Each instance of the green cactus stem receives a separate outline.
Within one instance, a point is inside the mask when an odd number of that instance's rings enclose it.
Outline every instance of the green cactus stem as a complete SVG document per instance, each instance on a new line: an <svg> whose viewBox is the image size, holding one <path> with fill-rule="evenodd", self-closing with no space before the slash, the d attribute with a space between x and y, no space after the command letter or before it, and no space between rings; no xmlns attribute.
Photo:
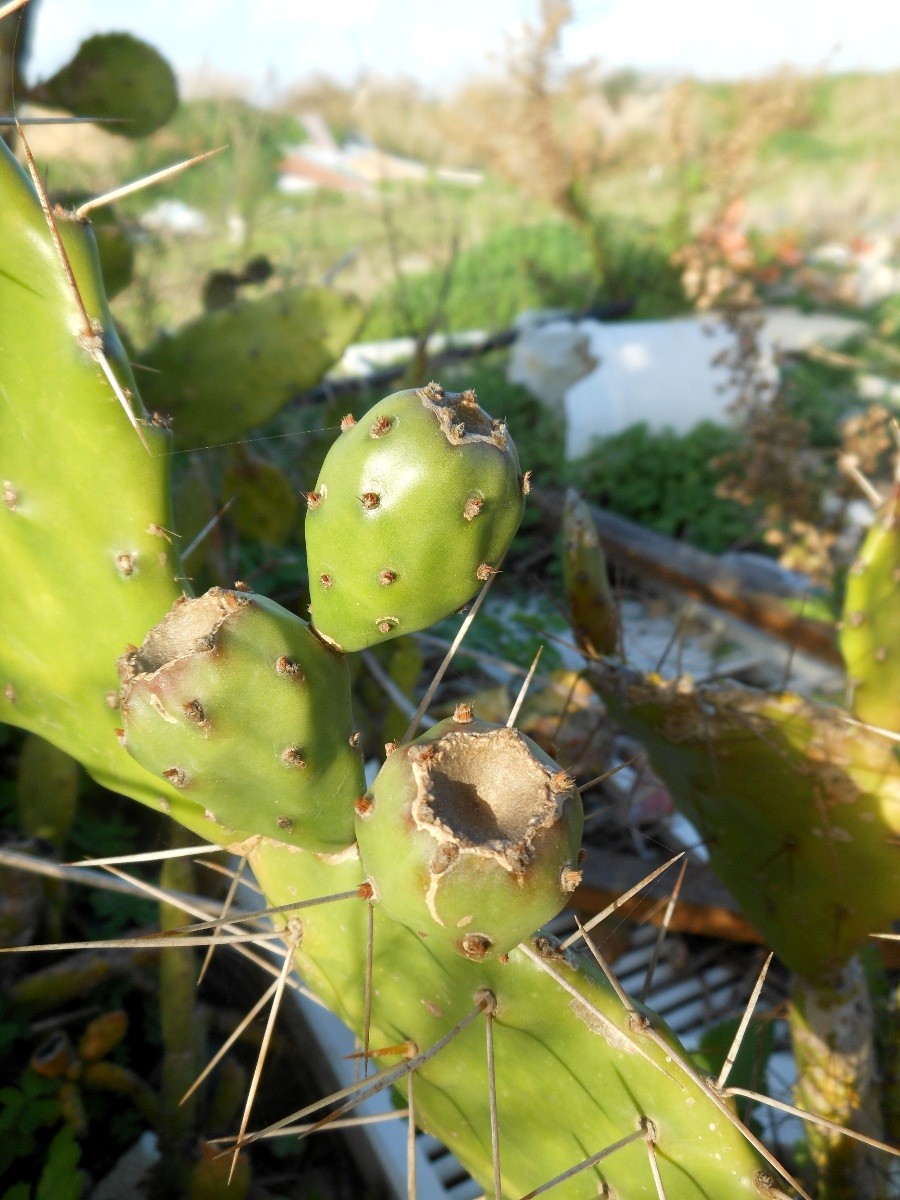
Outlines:
<svg viewBox="0 0 900 1200"><path fill-rule="evenodd" d="M360 421L344 420L341 434L328 453L314 491L309 494L306 535L313 626L344 651L356 650L430 626L473 598L480 585L496 572L522 517L527 480L519 474L518 456L505 426L481 410L473 391L454 396L433 383L426 388L395 393L376 404Z"/></svg>

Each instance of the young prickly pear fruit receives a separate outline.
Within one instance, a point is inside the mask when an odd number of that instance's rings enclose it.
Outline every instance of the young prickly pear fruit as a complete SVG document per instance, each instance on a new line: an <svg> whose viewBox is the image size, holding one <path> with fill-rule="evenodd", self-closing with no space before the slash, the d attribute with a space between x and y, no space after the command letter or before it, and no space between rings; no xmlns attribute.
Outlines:
<svg viewBox="0 0 900 1200"><path fill-rule="evenodd" d="M573 780L527 737L513 729L471 719L471 709L460 708L454 718L440 723L424 736L391 752L369 791L357 801L357 839L366 873L382 911L419 933L477 962L509 951L559 912L580 880L577 864L583 820L580 796Z"/></svg>
<svg viewBox="0 0 900 1200"><path fill-rule="evenodd" d="M582 652L591 657L616 654L619 640L619 619L607 572L607 565L596 524L588 506L575 489L568 489L562 523L564 583L573 632Z"/></svg>
<svg viewBox="0 0 900 1200"><path fill-rule="evenodd" d="M126 748L146 768L165 779L197 803L213 822L326 853L341 851L353 843L353 802L364 786L362 761L353 729L348 674L342 658L316 638L304 622L265 597L216 588L196 599L182 598L138 647L119 659L122 686L121 707Z"/></svg>
<svg viewBox="0 0 900 1200"><path fill-rule="evenodd" d="M437 384L393 394L377 404L358 423L346 418L340 436L327 455L314 492L309 494L306 536L313 626L344 651L358 650L383 640L429 626L468 602L499 565L520 523L528 484L519 471L518 455L504 424L493 419L479 406L474 392L447 393Z"/></svg>
<svg viewBox="0 0 900 1200"><path fill-rule="evenodd" d="M892 495L878 514L848 575L840 639L840 643L853 693L853 709L856 716L869 724L900 732L900 547L900 485L896 485Z"/></svg>

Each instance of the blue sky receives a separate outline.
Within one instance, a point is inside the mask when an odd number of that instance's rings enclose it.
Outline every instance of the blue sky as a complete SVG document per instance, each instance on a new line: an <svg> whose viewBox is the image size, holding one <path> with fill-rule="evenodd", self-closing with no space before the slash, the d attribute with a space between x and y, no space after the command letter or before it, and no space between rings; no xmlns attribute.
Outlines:
<svg viewBox="0 0 900 1200"><path fill-rule="evenodd" d="M469 71L487 70L503 51L506 36L536 12L536 0L299 0L39 0L31 75L45 75L70 55L84 35L103 30L128 29L160 47L180 72L194 72L206 66L264 87L267 77L283 87L314 70L349 79L361 68L414 75L426 81L454 83ZM740 3L728 0L576 0L577 21L568 34L567 51L574 60L596 55L610 69L626 65L721 77L755 74L787 62L806 67L889 69L900 65L900 5L894 0L762 0Z"/></svg>

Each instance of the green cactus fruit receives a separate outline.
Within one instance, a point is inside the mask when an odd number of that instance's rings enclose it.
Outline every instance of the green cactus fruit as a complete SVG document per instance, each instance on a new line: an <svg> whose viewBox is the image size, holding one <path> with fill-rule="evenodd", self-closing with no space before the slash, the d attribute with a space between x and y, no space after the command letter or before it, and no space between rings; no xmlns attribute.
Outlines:
<svg viewBox="0 0 900 1200"><path fill-rule="evenodd" d="M490 419L471 391L453 395L432 383L426 388L395 393L379 402L358 423L348 417L324 462L315 490L309 494L306 535L313 626L344 651L358 650L387 639L426 628L466 603L498 567L520 523L529 477L519 475L518 455L503 422Z"/></svg>
<svg viewBox="0 0 900 1200"><path fill-rule="evenodd" d="M900 654L896 643L900 626L900 489L898 485L875 519L859 553L847 576L845 600L840 635L840 643L853 693L853 710L859 719L878 727L900 732Z"/></svg>
<svg viewBox="0 0 900 1200"><path fill-rule="evenodd" d="M111 131L130 138L146 137L170 120L178 104L177 82L171 67L159 52L145 42L127 33L111 33L91 36L80 45L74 57L51 77L30 89L29 98L36 103L66 110L78 116L113 118L116 123L108 126Z"/></svg>
<svg viewBox="0 0 900 1200"><path fill-rule="evenodd" d="M341 852L353 843L353 803L364 786L362 760L352 725L348 674L343 659L317 639L300 619L264 597L216 588L195 599L182 598L138 649L131 649L119 662L123 682L121 704L126 748L142 765L184 793L217 824L236 830L245 830L324 853Z"/></svg>
<svg viewBox="0 0 900 1200"><path fill-rule="evenodd" d="M708 848L713 867L734 894L746 914L786 965L815 984L830 978L875 930L888 929L899 913L900 865L896 839L900 833L900 767L895 746L887 739L848 724L841 713L791 694L758 693L735 686L694 687L606 664L590 666L589 676L616 721L643 743L653 767L666 784L676 804L697 827Z"/></svg>
<svg viewBox="0 0 900 1200"><path fill-rule="evenodd" d="M575 489L568 489L562 523L564 584L573 632L580 649L590 658L616 653L619 641L619 624L617 608L610 587L606 561L595 522L588 506Z"/></svg>
<svg viewBox="0 0 900 1200"><path fill-rule="evenodd" d="M474 720L469 706L460 705L454 718L441 722L422 737L391 752L369 791L357 801L357 838L364 867L383 911L428 938L445 943L466 957L478 961L506 953L559 912L580 880L577 865L583 821L580 797L573 780L527 737L513 729Z"/></svg>
<svg viewBox="0 0 900 1200"><path fill-rule="evenodd" d="M196 599L181 598L142 643L120 658L122 720L126 749L144 766L178 788L215 822L229 829L245 829L321 853L343 852L353 841L353 802L366 784L350 706L349 676L342 657L318 640L301 619L263 596L214 588ZM235 757L236 744L246 748Z"/></svg>
<svg viewBox="0 0 900 1200"><path fill-rule="evenodd" d="M323 288L290 287L255 299L238 299L231 305L207 313L141 351L141 363L154 369L142 380L146 405L174 419L174 437L179 448L216 445L239 440L253 427L273 417L289 399L315 385L341 355L362 324L363 311L357 299Z"/></svg>

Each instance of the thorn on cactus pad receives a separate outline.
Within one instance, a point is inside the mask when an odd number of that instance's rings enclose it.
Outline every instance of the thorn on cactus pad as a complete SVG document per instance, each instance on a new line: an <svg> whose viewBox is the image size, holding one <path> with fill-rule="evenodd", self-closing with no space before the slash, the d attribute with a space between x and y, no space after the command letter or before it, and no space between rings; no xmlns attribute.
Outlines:
<svg viewBox="0 0 900 1200"><path fill-rule="evenodd" d="M324 573L319 576L319 581L322 587L327 590L333 586L333 579L328 573Z"/></svg>
<svg viewBox="0 0 900 1200"><path fill-rule="evenodd" d="M289 747L282 752L281 759L287 766L297 769L306 769L307 763L303 756L303 751L298 747Z"/></svg>
<svg viewBox="0 0 900 1200"><path fill-rule="evenodd" d="M299 682L303 682L304 674L302 667L287 655L281 655L276 662L276 670L278 674L286 675Z"/></svg>
<svg viewBox="0 0 900 1200"><path fill-rule="evenodd" d="M463 724L472 722L474 718L474 704L464 702L459 704L455 707L453 719L458 723Z"/></svg>
<svg viewBox="0 0 900 1200"><path fill-rule="evenodd" d="M340 424L341 432L346 432L355 426L356 420L352 414L348 413L342 417Z"/></svg>
<svg viewBox="0 0 900 1200"><path fill-rule="evenodd" d="M379 572L379 583L383 586L387 586L395 582L397 578L396 572L386 569Z"/></svg>
<svg viewBox="0 0 900 1200"><path fill-rule="evenodd" d="M379 619L376 623L376 627L379 633L387 635L399 624L399 618L395 617L386 617Z"/></svg>
<svg viewBox="0 0 900 1200"><path fill-rule="evenodd" d="M484 502L482 498L477 496L470 496L467 500L464 506L463 513L465 520L472 521L482 510Z"/></svg>
<svg viewBox="0 0 900 1200"><path fill-rule="evenodd" d="M133 574L136 566L136 556L132 553L128 552L124 552L117 555L115 559L116 570L123 576L127 577Z"/></svg>
<svg viewBox="0 0 900 1200"><path fill-rule="evenodd" d="M380 506L380 496L374 492L364 492L360 498L363 508L367 511L372 511Z"/></svg>
<svg viewBox="0 0 900 1200"><path fill-rule="evenodd" d="M372 881L368 880L360 884L357 890L357 894L360 899L367 900L372 900L377 899L377 891Z"/></svg>
<svg viewBox="0 0 900 1200"><path fill-rule="evenodd" d="M361 795L355 802L354 806L356 814L361 818L365 818L371 813L374 806L374 801L369 795Z"/></svg>
<svg viewBox="0 0 900 1200"><path fill-rule="evenodd" d="M188 720L193 723L199 725L205 724L206 720L204 709L200 701L196 698L184 703L182 707L185 715Z"/></svg>
<svg viewBox="0 0 900 1200"><path fill-rule="evenodd" d="M564 770L560 770L551 777L550 782L551 791L564 793L572 790L575 786L575 779Z"/></svg>
<svg viewBox="0 0 900 1200"><path fill-rule="evenodd" d="M325 488L320 491L311 491L305 494L307 506L308 510L314 510L318 508L325 497Z"/></svg>
<svg viewBox="0 0 900 1200"><path fill-rule="evenodd" d="M486 581L494 575L498 574L499 571L486 562L481 564L477 569L476 576L480 581Z"/></svg>
<svg viewBox="0 0 900 1200"><path fill-rule="evenodd" d="M582 872L571 868L567 868L562 871L560 882L562 890L568 894L573 893L581 883L583 876Z"/></svg>
<svg viewBox="0 0 900 1200"><path fill-rule="evenodd" d="M492 940L484 934L474 933L465 936L462 940L461 947L464 955L474 961L481 961L487 956L493 944Z"/></svg>
<svg viewBox="0 0 900 1200"><path fill-rule="evenodd" d="M180 767L172 767L162 772L163 777L173 786L179 789L184 789L187 785L187 775Z"/></svg>
<svg viewBox="0 0 900 1200"><path fill-rule="evenodd" d="M372 438L378 438L382 437L388 433L392 427L392 419L385 415L378 417L371 427L369 433Z"/></svg>
<svg viewBox="0 0 900 1200"><path fill-rule="evenodd" d="M385 753L386 757L388 757L398 749L399 743L395 741L389 741L384 745Z"/></svg>
<svg viewBox="0 0 900 1200"><path fill-rule="evenodd" d="M279 816L276 823L279 829L286 831L291 831L293 828L294 822L289 816Z"/></svg>

